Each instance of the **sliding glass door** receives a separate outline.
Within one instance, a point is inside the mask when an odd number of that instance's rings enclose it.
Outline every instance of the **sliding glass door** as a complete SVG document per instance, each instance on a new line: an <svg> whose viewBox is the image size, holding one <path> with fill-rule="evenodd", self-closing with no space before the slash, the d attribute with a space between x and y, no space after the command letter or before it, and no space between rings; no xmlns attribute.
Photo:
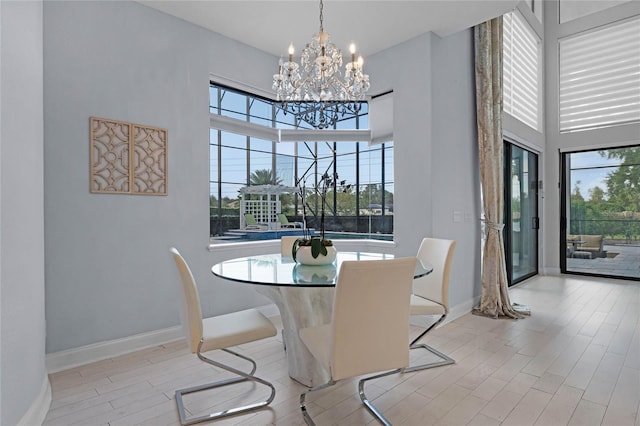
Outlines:
<svg viewBox="0 0 640 426"><path fill-rule="evenodd" d="M579 152L562 153L562 199L560 247L561 272L640 280L640 145L631 146Z"/></svg>
<svg viewBox="0 0 640 426"><path fill-rule="evenodd" d="M504 182L505 194L505 226L504 233L506 262L509 285L512 285L538 273L538 231L539 227L538 206L538 156L534 153L505 141L504 152L505 178Z"/></svg>

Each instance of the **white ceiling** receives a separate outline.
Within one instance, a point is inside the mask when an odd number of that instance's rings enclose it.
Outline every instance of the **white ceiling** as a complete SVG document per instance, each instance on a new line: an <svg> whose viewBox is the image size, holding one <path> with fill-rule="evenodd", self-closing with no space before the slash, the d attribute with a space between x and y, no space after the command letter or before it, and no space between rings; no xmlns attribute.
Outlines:
<svg viewBox="0 0 640 426"><path fill-rule="evenodd" d="M346 53L351 42L356 42L358 53L367 56L403 42L424 33L431 31L442 37L472 26L512 10L520 0L442 0L414 1L390 0L384 1L370 0L324 0L324 30L330 33L332 41ZM140 3L185 20L277 56L286 55L289 43L293 42L298 52L319 29L319 0L273 1L261 0L207 1L175 0L171 1L141 0Z"/></svg>

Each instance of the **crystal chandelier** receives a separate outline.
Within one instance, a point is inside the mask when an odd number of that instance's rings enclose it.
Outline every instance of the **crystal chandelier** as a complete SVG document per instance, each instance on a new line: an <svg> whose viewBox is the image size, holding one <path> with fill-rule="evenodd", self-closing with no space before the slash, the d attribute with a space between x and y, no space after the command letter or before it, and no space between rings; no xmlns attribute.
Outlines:
<svg viewBox="0 0 640 426"><path fill-rule="evenodd" d="M285 114L290 112L303 121L318 129L331 128L344 114L357 114L360 109L360 104L370 86L368 75L363 73L363 57L356 58L355 43L350 45L351 60L345 65L344 78L341 78L341 67L343 63L342 51L329 41L329 34L323 29L323 2L320 0L320 30L301 52L300 64L293 61L294 47L290 43L288 53L288 61L280 60L278 73L273 75L273 88Z"/></svg>

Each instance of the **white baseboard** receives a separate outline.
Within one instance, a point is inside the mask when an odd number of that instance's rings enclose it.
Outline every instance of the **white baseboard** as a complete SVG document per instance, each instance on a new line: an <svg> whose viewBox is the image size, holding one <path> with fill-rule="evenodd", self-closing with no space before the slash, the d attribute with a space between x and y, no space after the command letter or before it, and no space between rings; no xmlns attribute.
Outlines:
<svg viewBox="0 0 640 426"><path fill-rule="evenodd" d="M108 341L100 342L80 347L52 353L46 355L46 366L49 373L53 373L120 355L182 339L184 335L180 326L168 328ZM471 311L480 298L478 297L451 308L445 323L453 320ZM268 317L280 316L276 304L269 304L255 308ZM418 325L422 325L420 317L411 317L416 319Z"/></svg>
<svg viewBox="0 0 640 426"><path fill-rule="evenodd" d="M445 321L439 325L439 327L458 318L466 314L471 312L474 307L478 305L480 300L480 295L474 298L462 303L456 305L450 308L449 313L445 319ZM410 319L410 323L417 326L423 327L427 327L434 323L434 316L412 316Z"/></svg>
<svg viewBox="0 0 640 426"><path fill-rule="evenodd" d="M168 328L139 334L115 340L100 342L80 347L52 353L46 355L46 364L48 372L52 373L65 370L82 365L147 348L178 340L185 337L180 325Z"/></svg>
<svg viewBox="0 0 640 426"><path fill-rule="evenodd" d="M451 308L448 316L444 323L452 321L472 311L474 307L478 306L480 302L481 297L480 295L461 303L456 305Z"/></svg>
<svg viewBox="0 0 640 426"><path fill-rule="evenodd" d="M543 273L546 275L561 275L561 269L556 267L546 267L543 269Z"/></svg>
<svg viewBox="0 0 640 426"><path fill-rule="evenodd" d="M52 353L46 355L46 366L49 373L54 373L101 360L147 348L164 344L185 338L181 326L175 326L168 328L139 334L115 340L100 342L80 347ZM279 312L275 304L270 304L255 308L268 317L278 316Z"/></svg>
<svg viewBox="0 0 640 426"><path fill-rule="evenodd" d="M40 391L25 414L16 425L21 426L26 426L41 425L44 421L52 400L52 396L50 382L47 374L45 375L43 381Z"/></svg>

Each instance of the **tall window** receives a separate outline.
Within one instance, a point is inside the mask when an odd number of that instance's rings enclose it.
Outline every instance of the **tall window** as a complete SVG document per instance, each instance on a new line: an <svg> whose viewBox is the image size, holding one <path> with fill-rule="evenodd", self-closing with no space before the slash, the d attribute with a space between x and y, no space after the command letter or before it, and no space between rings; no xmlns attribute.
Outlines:
<svg viewBox="0 0 640 426"><path fill-rule="evenodd" d="M332 238L362 238L393 239L393 142L370 146L368 142L327 142L305 141L276 143L266 139L267 128L294 129L298 128L295 118L292 114L286 114L274 101L251 94L213 84L210 90L210 113L264 126L265 132L262 138L219 130L212 127L210 134L210 237L229 237L240 225L240 188L250 185L273 184L292 186L303 184L308 188L315 187L324 173L337 176L336 186L327 191L325 210L326 218L325 225ZM296 194L282 194L280 198L282 211L290 221L302 221L302 200ZM368 129L368 108L364 103L359 114L344 117L336 124L335 129ZM309 228L319 227L320 200L312 196L306 199L306 223Z"/></svg>
<svg viewBox="0 0 640 426"><path fill-rule="evenodd" d="M630 19L563 39L559 40L559 55L560 67L559 96L560 132L566 132L598 128L640 121L640 17L635 17Z"/></svg>
<svg viewBox="0 0 640 426"><path fill-rule="evenodd" d="M503 20L503 76L504 86L503 93L504 111L520 121L537 130L541 129L541 83L541 41L520 13L516 11L504 15Z"/></svg>
<svg viewBox="0 0 640 426"><path fill-rule="evenodd" d="M640 145L589 151L562 153L563 177L563 195L562 212L564 230L561 234L561 266L562 272L611 276L640 280L640 269L638 269L638 259L640 255Z"/></svg>

